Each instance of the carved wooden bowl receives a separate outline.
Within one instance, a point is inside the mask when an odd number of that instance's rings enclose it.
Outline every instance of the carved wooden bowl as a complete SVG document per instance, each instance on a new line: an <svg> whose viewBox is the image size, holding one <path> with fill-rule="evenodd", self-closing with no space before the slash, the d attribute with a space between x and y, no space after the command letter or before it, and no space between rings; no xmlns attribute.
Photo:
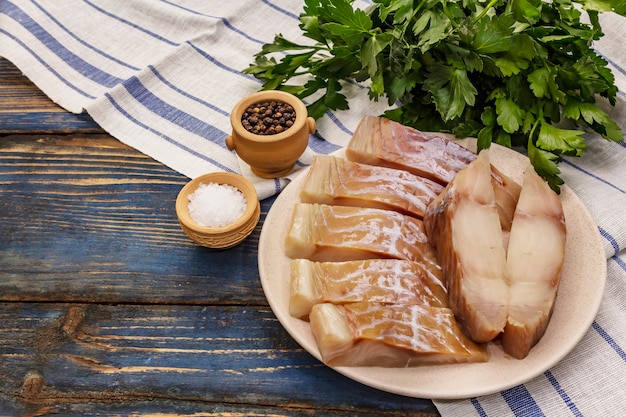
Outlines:
<svg viewBox="0 0 626 417"><path fill-rule="evenodd" d="M256 191L252 183L241 175L223 172L214 172L197 177L186 184L179 193L176 202L176 211L180 226L189 238L199 245L216 249L225 249L230 248L238 244L251 234L260 219L260 205ZM197 190L201 184L210 184L208 183L226 184L234 186L244 194L246 201L246 207L242 216L230 224L220 227L199 226L192 218L188 210L189 200L189 195ZM228 206L223 208L227 210Z"/></svg>

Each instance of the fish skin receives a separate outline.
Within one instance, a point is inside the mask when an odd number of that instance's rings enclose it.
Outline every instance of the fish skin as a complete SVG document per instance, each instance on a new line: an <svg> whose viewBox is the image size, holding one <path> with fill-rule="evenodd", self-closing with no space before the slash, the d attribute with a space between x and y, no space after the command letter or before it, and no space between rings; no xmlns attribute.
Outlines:
<svg viewBox="0 0 626 417"><path fill-rule="evenodd" d="M475 153L444 137L435 134L422 132L386 118L366 115L361 120L346 149L346 156L349 160L366 164L406 170L416 175L430 179L445 186L456 174L476 157Z"/></svg>
<svg viewBox="0 0 626 417"><path fill-rule="evenodd" d="M467 338L458 325L451 310L446 308L418 305L383 305L365 302L340 305L326 303L318 304L313 307L310 316L311 328L324 362L332 366L360 366L405 367L434 364L483 362L488 360L486 345L477 344Z"/></svg>
<svg viewBox="0 0 626 417"><path fill-rule="evenodd" d="M425 229L431 243L435 247L440 263L448 292L448 303L462 328L471 339L478 343L488 342L498 336L504 328L508 315L509 293L503 237L491 181L488 150L483 150L474 161L456 175L443 192L430 205L424 218Z"/></svg>
<svg viewBox="0 0 626 417"><path fill-rule="evenodd" d="M292 218L285 241L285 255L291 259L301 258L317 261L342 261L362 259L383 258L403 259L420 262L426 262L434 266L439 267L436 255L424 232L424 226L421 220L389 210L318 204L296 203Z"/></svg>
<svg viewBox="0 0 626 417"><path fill-rule="evenodd" d="M423 132L382 117L366 115L361 120L346 149L346 158L354 162L403 170L446 186L457 173L477 157L475 153L446 137L432 133ZM509 231L517 199L522 187L496 168L492 166L492 182L503 230Z"/></svg>
<svg viewBox="0 0 626 417"><path fill-rule="evenodd" d="M442 281L441 270L423 263L396 259L374 259L339 262L315 262L304 259L293 259L291 263L289 308L291 316L307 320L313 305L323 303L342 304L365 301L380 304L394 304L403 305L420 304L441 307L447 307L447 293Z"/></svg>
<svg viewBox="0 0 626 417"><path fill-rule="evenodd" d="M415 175L404 170L368 165L329 155L318 155L314 157L300 192L300 200L305 203L316 203L332 205L342 205L386 209L397 211L421 219L429 203L443 190L443 186L429 179Z"/></svg>
<svg viewBox="0 0 626 417"><path fill-rule="evenodd" d="M521 185L512 180L499 170L495 166L491 165L491 180L501 225L503 231L508 232L510 231L515 210L521 190Z"/></svg>
<svg viewBox="0 0 626 417"><path fill-rule="evenodd" d="M501 338L503 348L506 353L517 359L525 358L545 333L551 317L557 295L565 255L566 235L566 226L561 199L536 172L531 166L525 170L521 192L513 220L507 254L507 265L510 284L510 299L509 316Z"/></svg>

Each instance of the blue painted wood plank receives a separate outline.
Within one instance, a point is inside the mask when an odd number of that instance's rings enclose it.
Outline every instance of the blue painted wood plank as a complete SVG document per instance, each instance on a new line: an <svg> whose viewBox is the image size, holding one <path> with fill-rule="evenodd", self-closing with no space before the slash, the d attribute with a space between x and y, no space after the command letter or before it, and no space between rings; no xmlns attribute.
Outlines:
<svg viewBox="0 0 626 417"><path fill-rule="evenodd" d="M33 134L46 133L55 134L72 133L77 134L104 133L103 129L86 113L76 114L65 111L53 102L31 82L8 60L0 57L0 136L14 134Z"/></svg>
<svg viewBox="0 0 626 417"><path fill-rule="evenodd" d="M76 410L86 406L154 399L197 403L196 409L228 404L233 410L266 408L284 410L278 415L300 415L318 412L322 415L346 415L407 416L436 415L431 401L399 396L371 388L349 379L322 364L300 348L283 329L268 307L226 306L164 306L29 304L16 303L0 307L0 373L7 376L0 383L0 404L6 404L11 396L17 410L23 412L24 403L49 406L48 412L56 412L69 404ZM25 380L33 387L24 393Z"/></svg>
<svg viewBox="0 0 626 417"><path fill-rule="evenodd" d="M87 113L75 114L67 112L58 112L38 111L40 112L16 113L0 113L0 135L19 134L27 132L31 134L42 133L52 133L59 134L72 132L73 133L102 133L103 130Z"/></svg>
<svg viewBox="0 0 626 417"><path fill-rule="evenodd" d="M189 179L114 140L75 138L41 138L36 136L0 140L0 280L0 300L40 300L151 303L155 302L192 303L244 301L255 304L265 303L258 278L257 249L260 230L272 200L263 201L262 218L254 232L240 245L227 251L212 250L195 245L181 230L175 212L175 201L178 193Z"/></svg>

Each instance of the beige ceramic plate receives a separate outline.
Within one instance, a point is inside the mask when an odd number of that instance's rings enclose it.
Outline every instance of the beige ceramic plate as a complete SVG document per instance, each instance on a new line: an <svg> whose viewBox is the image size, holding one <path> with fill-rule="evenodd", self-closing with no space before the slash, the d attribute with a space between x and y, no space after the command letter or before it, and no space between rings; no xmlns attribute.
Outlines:
<svg viewBox="0 0 626 417"><path fill-rule="evenodd" d="M525 359L518 360L505 357L500 347L493 343L489 345L490 360L485 363L425 366L409 368L355 367L333 367L337 371L352 379L381 390L412 397L438 399L459 399L491 394L526 382L557 364L582 338L595 318L603 294L606 278L606 260L598 231L588 211L569 187L563 185L561 193L568 231L565 263L561 282L552 319L544 336ZM261 233L259 249L259 268L262 285L267 299L274 313L284 327L299 344L317 359L321 357L308 323L289 316L289 273L290 259L284 255L284 241L290 222L294 204L300 201L299 194L306 170L279 195L268 214ZM491 163L520 183L523 170L529 163L528 159L519 153L504 147L493 145L490 151ZM466 141L464 145L472 148L472 142ZM343 150L336 154L343 157Z"/></svg>

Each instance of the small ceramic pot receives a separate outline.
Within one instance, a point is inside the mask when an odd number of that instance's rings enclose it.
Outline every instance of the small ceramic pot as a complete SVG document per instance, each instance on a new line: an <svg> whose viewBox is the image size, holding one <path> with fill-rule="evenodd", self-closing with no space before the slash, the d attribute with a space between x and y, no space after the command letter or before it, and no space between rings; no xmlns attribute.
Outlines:
<svg viewBox="0 0 626 417"><path fill-rule="evenodd" d="M293 95L282 91L272 90L267 90L251 94L239 102L233 109L230 116L232 135L226 137L226 144L229 150L236 152L241 159L250 165L252 171L258 176L264 178L275 178L283 176L290 172L298 159L307 148L309 136L316 131L315 119L308 117L307 108L302 101ZM262 135L251 133L243 127L242 118L245 111L250 105L265 101L279 101L290 105L295 109L296 117L293 125L280 133L269 135Z"/></svg>
<svg viewBox="0 0 626 417"><path fill-rule="evenodd" d="M241 175L223 172L214 172L195 178L187 183L178 194L175 207L180 226L187 236L197 244L206 247L216 249L226 249L237 245L253 232L260 218L260 205L256 191L252 183ZM220 227L207 227L198 225L191 217L188 210L189 200L189 195L197 190L201 184L209 184L207 183L227 184L235 187L243 193L247 203L246 208L242 216L231 224Z"/></svg>

